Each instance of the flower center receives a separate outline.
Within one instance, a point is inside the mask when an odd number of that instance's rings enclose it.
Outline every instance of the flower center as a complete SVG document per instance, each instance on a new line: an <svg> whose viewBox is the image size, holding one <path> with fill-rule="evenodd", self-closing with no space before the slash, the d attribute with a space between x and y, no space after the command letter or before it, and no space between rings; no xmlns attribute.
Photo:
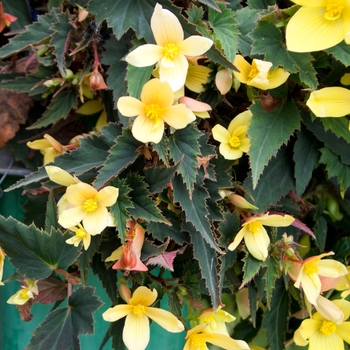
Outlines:
<svg viewBox="0 0 350 350"><path fill-rule="evenodd" d="M207 348L205 341L204 341L200 335L194 334L191 338L191 350L206 350Z"/></svg>
<svg viewBox="0 0 350 350"><path fill-rule="evenodd" d="M343 0L328 0L326 9L325 18L329 20L334 20L340 17L341 14L343 9L345 8Z"/></svg>
<svg viewBox="0 0 350 350"><path fill-rule="evenodd" d="M155 123L154 128L156 128L159 124L161 119L162 119L161 117L163 113L163 108L162 108L157 104L150 104L145 106L145 114L149 119L154 121Z"/></svg>
<svg viewBox="0 0 350 350"><path fill-rule="evenodd" d="M212 331L213 330L215 331L217 327L217 326L216 322L214 318L209 316L209 317L204 318L202 321L204 323L208 324L208 327L210 327Z"/></svg>
<svg viewBox="0 0 350 350"><path fill-rule="evenodd" d="M23 299L27 299L29 298L28 294L29 290L30 289L27 288L23 289L20 293L20 294Z"/></svg>
<svg viewBox="0 0 350 350"><path fill-rule="evenodd" d="M133 310L133 314L136 316L141 317L145 314L145 309L144 305L139 305L141 304L134 306Z"/></svg>
<svg viewBox="0 0 350 350"><path fill-rule="evenodd" d="M229 138L229 143L232 148L238 148L241 144L241 143L240 139L236 136L231 136L230 140Z"/></svg>
<svg viewBox="0 0 350 350"><path fill-rule="evenodd" d="M322 325L319 330L320 330L320 332L327 336L329 336L334 333L336 332L336 326L333 322L329 321L323 321Z"/></svg>
<svg viewBox="0 0 350 350"><path fill-rule="evenodd" d="M254 234L260 232L262 229L262 224L260 222L256 221L249 223L248 226L248 230Z"/></svg>
<svg viewBox="0 0 350 350"><path fill-rule="evenodd" d="M260 72L256 67L252 66L252 67L248 75L248 79L251 80L255 78Z"/></svg>
<svg viewBox="0 0 350 350"><path fill-rule="evenodd" d="M98 207L98 202L95 200L90 198L85 201L83 205L83 209L87 212L94 212Z"/></svg>
<svg viewBox="0 0 350 350"><path fill-rule="evenodd" d="M312 261L307 263L306 263L304 267L304 272L309 275L312 274L316 273L318 272L318 268L316 264L316 262Z"/></svg>
<svg viewBox="0 0 350 350"><path fill-rule="evenodd" d="M177 45L169 43L164 46L164 50L163 53L166 58L171 60L175 58L174 57L178 55L179 51L179 47Z"/></svg>
<svg viewBox="0 0 350 350"><path fill-rule="evenodd" d="M78 230L77 228L76 235L78 238L84 238L85 234L86 236L86 231L83 229L79 228Z"/></svg>

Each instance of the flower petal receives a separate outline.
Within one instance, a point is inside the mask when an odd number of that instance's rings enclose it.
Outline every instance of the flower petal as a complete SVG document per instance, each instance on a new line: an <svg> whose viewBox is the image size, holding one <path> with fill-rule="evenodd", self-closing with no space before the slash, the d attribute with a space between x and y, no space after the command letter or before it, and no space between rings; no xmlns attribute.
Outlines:
<svg viewBox="0 0 350 350"><path fill-rule="evenodd" d="M100 234L108 225L108 211L106 207L98 207L95 211L91 212L87 212L84 218L83 219L83 225L86 231L87 232L92 235Z"/></svg>
<svg viewBox="0 0 350 350"><path fill-rule="evenodd" d="M67 228L73 227L75 226L82 221L86 214L86 212L80 205L79 207L75 207L64 210L59 216L58 222L62 227Z"/></svg>
<svg viewBox="0 0 350 350"><path fill-rule="evenodd" d="M55 166L45 166L45 169L51 181L63 186L67 186L78 183L77 182L72 175L60 168Z"/></svg>
<svg viewBox="0 0 350 350"><path fill-rule="evenodd" d="M110 322L114 322L124 317L130 313L132 312L132 306L131 306L127 304L120 304L110 308L102 314L103 319L106 321Z"/></svg>
<svg viewBox="0 0 350 350"><path fill-rule="evenodd" d="M344 39L344 29L342 17L334 20L328 20L325 18L326 8L312 8L302 7L296 12L287 25L286 30L286 43L288 51L301 52L312 52L326 49L336 45Z"/></svg>
<svg viewBox="0 0 350 350"><path fill-rule="evenodd" d="M123 116L130 117L136 116L144 113L144 104L136 98L128 96L118 98L117 107L120 112Z"/></svg>
<svg viewBox="0 0 350 350"><path fill-rule="evenodd" d="M166 110L166 111L163 115L163 119L167 124L176 129L182 129L186 127L189 123L190 122L189 115L189 111L185 105L181 103L181 104L176 105L172 106Z"/></svg>
<svg viewBox="0 0 350 350"><path fill-rule="evenodd" d="M135 120L132 129L132 133L135 139L141 142L145 143L150 142L159 143L163 137L164 129L164 120L159 120L158 124L144 115L139 115Z"/></svg>
<svg viewBox="0 0 350 350"><path fill-rule="evenodd" d="M225 159L232 160L238 159L242 157L243 156L243 152L242 151L240 148L234 148L229 145L230 144L225 143L221 143L219 147L219 151L220 153Z"/></svg>
<svg viewBox="0 0 350 350"><path fill-rule="evenodd" d="M146 315L161 326L163 328L169 332L178 333L178 332L182 332L184 330L184 326L173 314L168 311L162 309L150 307L146 307Z"/></svg>
<svg viewBox="0 0 350 350"><path fill-rule="evenodd" d="M232 134L234 130L238 128L240 126L249 126L251 118L252 118L252 114L250 110L248 110L241 113L234 117L230 123L228 129L229 133Z"/></svg>
<svg viewBox="0 0 350 350"><path fill-rule="evenodd" d="M199 36L194 35L187 38L179 44L179 48L180 54L182 54L186 56L198 56L203 54L210 49L210 48L213 44L213 42L211 39Z"/></svg>
<svg viewBox="0 0 350 350"><path fill-rule="evenodd" d="M314 333L318 331L318 330L322 324L322 321L311 319L307 319L302 322L300 326L294 334L294 341L297 345L302 346L304 346L308 344L307 339L309 339Z"/></svg>
<svg viewBox="0 0 350 350"><path fill-rule="evenodd" d="M221 95L225 95L231 89L232 85L232 74L230 70L226 68L218 71L215 77L215 84L218 90L220 91Z"/></svg>
<svg viewBox="0 0 350 350"><path fill-rule="evenodd" d="M207 333L203 333L205 334L201 334L197 335L199 336L205 341L222 348L224 349L237 350L250 349L250 348L244 341L240 341L238 342L228 336L221 334Z"/></svg>
<svg viewBox="0 0 350 350"><path fill-rule="evenodd" d="M156 43L161 46L165 46L167 44L178 44L183 41L184 35L182 27L177 17L173 13L166 9L163 9L162 6L157 3L154 10L151 20L151 27Z"/></svg>
<svg viewBox="0 0 350 350"><path fill-rule="evenodd" d="M269 87L269 89L273 89L278 87L284 83L285 83L288 78L290 74L290 73L282 68L278 68L268 73Z"/></svg>
<svg viewBox="0 0 350 350"><path fill-rule="evenodd" d="M301 276L301 282L303 290L308 301L313 305L317 305L317 299L320 293L321 289L321 282L317 274L316 273L310 274L306 274L304 271Z"/></svg>
<svg viewBox="0 0 350 350"><path fill-rule="evenodd" d="M344 314L340 308L331 301L320 295L317 299L317 306L315 306L317 311L320 315L326 319L331 321L337 324L341 324L343 322L344 318Z"/></svg>
<svg viewBox="0 0 350 350"><path fill-rule="evenodd" d="M344 344L342 339L335 333L328 335L326 335L319 331L317 331L310 337L310 341L309 350L317 350L344 349Z"/></svg>
<svg viewBox="0 0 350 350"><path fill-rule="evenodd" d="M116 203L118 197L119 191L119 189L115 187L111 186L107 186L100 190L97 195L96 200L98 200L100 206L109 207Z"/></svg>
<svg viewBox="0 0 350 350"><path fill-rule="evenodd" d="M145 350L149 342L150 336L149 320L147 316L144 315L140 316L136 316L132 313L127 315L123 331L123 341L128 350Z"/></svg>
<svg viewBox="0 0 350 350"><path fill-rule="evenodd" d="M235 67L239 70L239 72L235 71L233 71L234 76L242 83L246 84L247 83L249 78L249 74L251 70L252 66L245 60L243 56L239 55L236 55L233 63Z"/></svg>
<svg viewBox="0 0 350 350"><path fill-rule="evenodd" d="M35 150L39 150L47 148L51 148L52 146L50 142L48 140L44 139L37 139L39 140L32 141L28 141L27 144L28 147Z"/></svg>
<svg viewBox="0 0 350 350"><path fill-rule="evenodd" d="M212 129L213 138L221 143L228 143L229 139L230 139L231 135L228 130L221 125L220 124L216 124Z"/></svg>
<svg viewBox="0 0 350 350"><path fill-rule="evenodd" d="M86 183L81 182L81 183L74 184L68 187L67 186L66 194L66 198L69 203L74 206L82 206L87 199L94 199L95 197L98 193L98 191L90 185Z"/></svg>
<svg viewBox="0 0 350 350"><path fill-rule="evenodd" d="M185 84L186 87L190 90L197 93L201 93L201 92L205 91L203 84L206 84L208 81L209 75L211 71L212 70L207 67L202 65L190 64L188 68ZM232 74L231 76L231 82L232 80Z"/></svg>
<svg viewBox="0 0 350 350"><path fill-rule="evenodd" d="M169 84L165 81L161 81L156 78L147 82L144 86L141 93L141 101L147 105L156 104L160 107L163 108L172 106L174 101L174 93Z"/></svg>
<svg viewBox="0 0 350 350"><path fill-rule="evenodd" d="M274 215L268 215L261 217L259 221L260 221L262 225L268 226L279 227L286 227L290 225L294 222L295 219L291 216L290 215L286 215L282 216L283 215L272 214Z"/></svg>
<svg viewBox="0 0 350 350"><path fill-rule="evenodd" d="M337 327L336 334L340 336L343 340L349 344L350 344L350 322L345 322L340 325L337 325Z"/></svg>
<svg viewBox="0 0 350 350"><path fill-rule="evenodd" d="M318 274L327 277L337 278L338 277L345 276L348 272L345 266L341 263L335 260L330 259L326 259L324 260L320 260L317 264L318 270Z"/></svg>
<svg viewBox="0 0 350 350"><path fill-rule="evenodd" d="M188 67L188 62L184 55L178 55L173 59L174 65L166 68L160 64L159 69L159 75L161 81L165 81L169 83L173 91L176 91L183 87L185 83Z"/></svg>
<svg viewBox="0 0 350 350"><path fill-rule="evenodd" d="M138 47L127 55L125 58L125 61L134 66L139 67L146 67L151 66L158 62L163 56L163 47L157 45L151 44L146 44Z"/></svg>
<svg viewBox="0 0 350 350"><path fill-rule="evenodd" d="M153 304L157 298L158 294L156 289L151 290L144 286L139 286L135 291L129 301L130 306L131 305L139 305L149 306Z"/></svg>
<svg viewBox="0 0 350 350"><path fill-rule="evenodd" d="M241 242L245 235L248 231L249 230L245 227L243 227L237 234L235 237L234 241L228 246L228 249L232 251L237 248L237 247Z"/></svg>
<svg viewBox="0 0 350 350"><path fill-rule="evenodd" d="M341 117L346 115L350 113L350 90L340 87L328 87L312 92L306 104L317 117Z"/></svg>
<svg viewBox="0 0 350 350"><path fill-rule="evenodd" d="M263 227L260 232L254 233L253 233L248 230L244 237L245 243L248 250L256 259L263 261L265 261L268 255L268 246L270 242L270 240L265 229Z"/></svg>

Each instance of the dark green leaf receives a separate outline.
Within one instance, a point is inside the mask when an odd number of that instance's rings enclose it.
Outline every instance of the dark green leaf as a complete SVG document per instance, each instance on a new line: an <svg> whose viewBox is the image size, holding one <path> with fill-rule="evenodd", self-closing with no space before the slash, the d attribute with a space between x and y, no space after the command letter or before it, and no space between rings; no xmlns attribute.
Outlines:
<svg viewBox="0 0 350 350"><path fill-rule="evenodd" d="M157 144L153 144L153 150L156 151L161 161L167 166L169 166L168 154L167 137L164 135L161 141Z"/></svg>
<svg viewBox="0 0 350 350"><path fill-rule="evenodd" d="M68 233L64 234L52 228L50 234L38 229L33 225L27 226L10 217L6 219L0 215L0 245L5 251L11 262L18 271L30 279L42 279L48 277L55 269L65 269L74 262L80 253L79 249L65 242L70 236Z"/></svg>
<svg viewBox="0 0 350 350"><path fill-rule="evenodd" d="M334 258L335 259L340 261L343 263L345 263L349 254L350 254L350 237L345 237L341 239L333 246L332 251L335 253Z"/></svg>
<svg viewBox="0 0 350 350"><path fill-rule="evenodd" d="M350 64L350 46L343 41L340 43L330 48L326 49L326 51L334 56L337 60L341 61L344 65L349 66Z"/></svg>
<svg viewBox="0 0 350 350"><path fill-rule="evenodd" d="M221 12L221 10L219 6L217 4L215 0L199 0L199 2L219 12Z"/></svg>
<svg viewBox="0 0 350 350"><path fill-rule="evenodd" d="M265 282L265 288L267 305L270 310L271 307L271 302L272 294L276 284L276 280L279 276L279 268L280 268L277 262L271 257L266 260L266 267L264 270L264 274L263 279Z"/></svg>
<svg viewBox="0 0 350 350"><path fill-rule="evenodd" d="M250 253L246 252L246 256L243 259L244 264L243 269L244 274L243 277L241 287L242 287L251 281L259 272L260 268L264 266L264 264L262 261L258 260L251 255Z"/></svg>
<svg viewBox="0 0 350 350"><path fill-rule="evenodd" d="M145 172L145 180L148 184L150 188L150 192L153 193L161 192L162 190L168 186L176 171L178 167L178 165L174 165L174 166L166 168L167 167L156 167L148 168Z"/></svg>
<svg viewBox="0 0 350 350"><path fill-rule="evenodd" d="M295 130L300 128L300 114L298 109L295 104L287 101L270 112L264 110L259 102L252 105L251 110L253 117L249 126L248 133L251 139L251 146L249 152L253 181L253 188L256 188L259 178L263 172L264 167L267 165L272 156L275 156L282 145L287 143L291 135Z"/></svg>
<svg viewBox="0 0 350 350"><path fill-rule="evenodd" d="M259 10L248 7L244 7L236 12L236 18L239 23L238 28L241 35L238 36L238 48L240 52L243 56L249 56L251 51L252 39L248 35L256 26L255 22L259 14Z"/></svg>
<svg viewBox="0 0 350 350"><path fill-rule="evenodd" d="M134 97L139 99L143 88L145 84L150 80L151 74L153 70L153 66L145 67L139 68L141 67L137 67L130 65L128 65L127 73L126 75L126 79L128 83L128 92L130 96Z"/></svg>
<svg viewBox="0 0 350 350"><path fill-rule="evenodd" d="M45 229L46 233L51 231L51 227L58 230L57 210L57 207L54 199L52 191L51 190L48 199L46 211L45 225Z"/></svg>
<svg viewBox="0 0 350 350"><path fill-rule="evenodd" d="M274 0L248 0L247 2L250 7L252 8L261 9L268 8L269 5L274 5L276 1Z"/></svg>
<svg viewBox="0 0 350 350"><path fill-rule="evenodd" d="M350 144L350 132L348 126L348 122L347 118L321 118L321 121L323 124L325 131L330 130L339 138L343 138L344 139Z"/></svg>
<svg viewBox="0 0 350 350"><path fill-rule="evenodd" d="M320 251L324 251L327 235L328 228L327 227L327 223L325 219L322 215L324 207L322 206L318 208L318 209L315 216L314 215L315 226L313 227L313 231L316 237L317 246L319 247Z"/></svg>
<svg viewBox="0 0 350 350"><path fill-rule="evenodd" d="M180 318L182 315L182 309L181 300L177 294L176 291L173 291L168 294L168 303L169 311L177 317Z"/></svg>

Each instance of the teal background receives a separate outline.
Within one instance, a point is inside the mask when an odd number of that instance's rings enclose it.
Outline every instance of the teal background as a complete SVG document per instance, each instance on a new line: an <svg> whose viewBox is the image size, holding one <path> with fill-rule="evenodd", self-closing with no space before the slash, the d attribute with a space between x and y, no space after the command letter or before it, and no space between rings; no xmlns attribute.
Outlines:
<svg viewBox="0 0 350 350"><path fill-rule="evenodd" d="M0 288L0 349L5 350L23 350L29 343L33 332L37 326L41 323L52 308L52 305L46 305L37 303L33 305L31 312L33 315L32 321L26 322L22 321L15 305L11 305L6 303L9 297L17 292L20 286L19 282L13 280ZM95 322L95 334L80 336L81 346L81 350L98 350L110 324L102 319L102 313L108 309L111 305L110 301L98 278L92 273L89 274L86 285L96 287L95 295L100 298L104 305L93 314ZM146 350L164 349L171 350L179 350L183 348L185 341L185 332L174 334L166 331L153 322L151 326L151 338ZM8 192L4 192L0 200L0 214L5 217L11 216L21 221L23 214L21 206L25 202L21 194L22 190L20 189ZM7 258L5 258L5 263L3 281L14 273L15 270ZM0 186L4 190L19 179L9 175ZM103 350L111 350L111 338L104 347ZM161 303L162 309L167 309L167 302L164 298ZM61 305L66 305L64 301Z"/></svg>

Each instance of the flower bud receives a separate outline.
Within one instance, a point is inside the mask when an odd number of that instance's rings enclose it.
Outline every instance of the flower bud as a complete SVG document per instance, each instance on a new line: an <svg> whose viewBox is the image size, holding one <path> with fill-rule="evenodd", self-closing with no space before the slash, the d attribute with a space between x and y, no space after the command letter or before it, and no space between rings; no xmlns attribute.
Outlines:
<svg viewBox="0 0 350 350"><path fill-rule="evenodd" d="M90 87L91 88L95 90L106 89L107 87L107 86L104 81L102 74L97 71L94 71L91 75L89 79L89 83Z"/></svg>
<svg viewBox="0 0 350 350"><path fill-rule="evenodd" d="M89 13L86 9L82 8L81 10L79 9L78 17L78 21L81 22L85 20Z"/></svg>

